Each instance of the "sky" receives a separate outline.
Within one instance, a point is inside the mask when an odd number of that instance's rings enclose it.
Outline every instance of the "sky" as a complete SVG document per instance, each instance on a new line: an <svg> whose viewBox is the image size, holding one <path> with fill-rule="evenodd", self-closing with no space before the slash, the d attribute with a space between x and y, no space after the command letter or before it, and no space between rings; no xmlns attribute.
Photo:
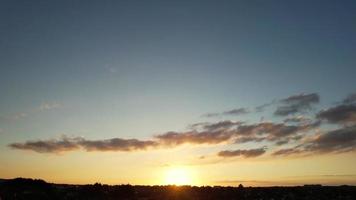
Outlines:
<svg viewBox="0 0 356 200"><path fill-rule="evenodd" d="M356 3L350 0L338 1L251 0L247 1L171 1L124 1L20 1L0 0L0 178L24 177L39 178L58 183L159 184L236 185L240 183L253 186L292 185L319 183L327 185L356 184L356 56ZM184 176L185 180L177 180L175 176Z"/></svg>

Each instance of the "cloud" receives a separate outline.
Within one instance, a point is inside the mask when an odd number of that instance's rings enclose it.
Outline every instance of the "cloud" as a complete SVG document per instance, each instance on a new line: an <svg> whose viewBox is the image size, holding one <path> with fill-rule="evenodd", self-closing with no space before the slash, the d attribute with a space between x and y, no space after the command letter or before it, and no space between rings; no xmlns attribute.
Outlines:
<svg viewBox="0 0 356 200"><path fill-rule="evenodd" d="M154 137L162 144L171 146L175 146L187 143L194 144L216 144L229 141L231 139L232 135L232 131L224 130L218 130L214 131L200 131L178 132L168 132L163 134L157 135Z"/></svg>
<svg viewBox="0 0 356 200"><path fill-rule="evenodd" d="M304 111L311 109L312 105L318 103L319 103L320 99L318 94L314 93L306 94L302 93L302 94L290 96L290 97L280 100L280 103L283 105L278 106L274 114L278 116L285 116L296 113Z"/></svg>
<svg viewBox="0 0 356 200"><path fill-rule="evenodd" d="M280 140L275 143L278 147L279 146L289 143L289 140L287 139L283 140Z"/></svg>
<svg viewBox="0 0 356 200"><path fill-rule="evenodd" d="M310 109L312 105L319 102L319 97L316 93L295 95L275 102L279 105L276 111L289 107L288 112L284 113L286 117L279 122L273 121L264 121L253 123L249 123L242 121L237 121L227 120L212 122L203 122L190 125L188 130L182 131L170 131L155 135L146 140L142 140L134 138L130 139L114 138L91 140L80 137L68 137L64 136L58 139L42 139L9 144L9 148L34 151L40 153L57 153L80 150L89 151L132 151L147 150L159 148L170 148L186 144L201 145L218 145L231 144L238 145L249 142L256 143L262 142L271 149L276 149L270 147L277 147L277 150L271 153L275 156L306 155L329 153L338 153L354 151L356 148L356 103L353 102L353 95L349 95L342 103L318 112L315 116L310 116L306 117L300 114L295 114L302 111ZM242 150L229 150L218 152L218 158L215 154L213 155L222 161L226 157L240 156L245 158L259 156L266 152L266 148ZM244 114L250 112L245 108L239 108L217 113L219 115L227 115ZM41 110L46 110L56 108L62 105L55 103L45 103L41 105ZM331 130L330 126L326 126L320 122L326 122L339 125L337 129ZM18 113L18 117L25 117L26 113Z"/></svg>
<svg viewBox="0 0 356 200"><path fill-rule="evenodd" d="M88 151L128 151L145 150L148 148L155 147L159 144L153 141L143 141L135 139L130 139L112 138L114 139L102 140L83 140L79 142L79 145L83 148Z"/></svg>
<svg viewBox="0 0 356 200"><path fill-rule="evenodd" d="M309 119L301 115L297 116L292 116L287 118L283 120L286 123L308 123L312 120L310 119Z"/></svg>
<svg viewBox="0 0 356 200"><path fill-rule="evenodd" d="M314 138L310 140L307 140L303 143L292 148L281 149L275 152L271 155L281 155L285 156L295 154L301 154L308 155L313 154L336 153L342 153L354 151L356 150L356 126L349 127L344 127L324 133L318 135Z"/></svg>
<svg viewBox="0 0 356 200"><path fill-rule="evenodd" d="M64 136L60 139L56 140L56 139L47 140L29 141L28 141L24 143L13 143L8 146L12 148L14 149L27 150L29 150L34 151L40 153L57 153L67 151L71 151L79 149L78 141L83 140L80 138L69 138Z"/></svg>
<svg viewBox="0 0 356 200"><path fill-rule="evenodd" d="M265 153L266 151L266 149L264 148L259 148L255 149L241 150L240 149L231 151L230 150L220 151L218 154L218 156L226 158L229 157L234 157L241 156L246 158L257 157Z"/></svg>
<svg viewBox="0 0 356 200"><path fill-rule="evenodd" d="M258 112L262 112L268 107L276 103L276 100L274 100L268 103L263 104L255 107L255 111Z"/></svg>
<svg viewBox="0 0 356 200"><path fill-rule="evenodd" d="M345 104L355 103L356 101L356 93L355 93L348 95L343 101L344 105Z"/></svg>
<svg viewBox="0 0 356 200"><path fill-rule="evenodd" d="M213 117L216 117L220 115L220 113L207 113L201 116L209 118Z"/></svg>
<svg viewBox="0 0 356 200"><path fill-rule="evenodd" d="M286 149L281 149L274 152L273 153L272 155L277 156L286 156L294 154L298 154L302 153L302 151L296 148L284 148Z"/></svg>
<svg viewBox="0 0 356 200"><path fill-rule="evenodd" d="M221 121L214 123L210 123L206 122L194 124L189 127L195 130L199 129L209 131L219 130L224 129L229 129L233 127L235 127L244 123L239 121L223 120L225 121Z"/></svg>
<svg viewBox="0 0 356 200"><path fill-rule="evenodd" d="M246 114L250 112L245 108L236 108L238 109L234 109L226 111L223 112L224 115L237 115Z"/></svg>
<svg viewBox="0 0 356 200"><path fill-rule="evenodd" d="M328 109L320 111L317 115L317 118L324 120L330 123L337 124L355 124L356 122L356 105L350 104L352 105L345 105L344 104L334 107L332 107Z"/></svg>
<svg viewBox="0 0 356 200"><path fill-rule="evenodd" d="M221 122L211 123L205 122L201 123L197 123L190 126L191 131L183 132L169 132L155 136L162 142L171 145L178 145L186 143L197 144L216 144L224 142L231 142L232 140L236 143L256 142L267 141L278 142L279 145L288 143L289 140L297 140L294 138L298 137L300 132L305 132L314 129L320 125L320 121L312 122L311 120L307 122L295 125L290 125L283 123L264 122L252 124L246 124L240 121L234 121L226 120Z"/></svg>
<svg viewBox="0 0 356 200"><path fill-rule="evenodd" d="M129 151L144 150L148 148L157 146L157 143L150 141L142 141L135 139L128 139L114 138L106 140L87 140L83 138L79 137L72 138L64 136L59 139L44 140L32 141L28 141L24 143L13 143L8 146L14 149L34 151L40 153L60 153L62 152L83 149L87 151Z"/></svg>
<svg viewBox="0 0 356 200"><path fill-rule="evenodd" d="M317 127L321 124L318 122L311 123L303 125L287 125L283 123L261 122L263 123L258 123L250 125L242 125L237 128L237 132L239 136L236 141L238 143L251 142L249 141L259 142L264 140L271 141L277 141L280 145L282 141L293 139L298 133L308 131Z"/></svg>
<svg viewBox="0 0 356 200"><path fill-rule="evenodd" d="M279 123L265 122L247 125L238 121L235 122L227 120L214 123L200 123L192 125L195 129L190 131L182 132L169 132L154 136L161 144L172 146L175 146L183 144L217 144L227 142L243 143L248 142L260 142L265 140L272 142L279 142L280 145L282 141L292 140L300 132L305 132L319 126L319 122L316 122L303 125L287 125L283 123Z"/></svg>
<svg viewBox="0 0 356 200"><path fill-rule="evenodd" d="M221 112L220 114L219 112L213 113L207 113L202 116L204 117L216 117L226 115L237 115L248 114L249 112L250 111L246 108L235 108L237 109L233 109Z"/></svg>
<svg viewBox="0 0 356 200"><path fill-rule="evenodd" d="M14 143L9 145L12 149L30 150L41 153L56 153L83 149L87 151L130 151L145 150L151 148L167 148L174 147L185 144L193 144L198 145L205 144L214 145L224 143L242 143L251 141L256 142L267 141L276 143L278 145L282 145L287 143L291 140L296 140L295 137L302 137L297 133L312 129L318 126L317 123L302 125L288 125L281 123L264 122L250 125L245 125L243 122L226 120L214 123L199 123L191 125L195 129L181 132L168 132L154 136L151 140L126 139L118 138L114 138L102 140L89 140L82 138L71 138L65 136L59 139L29 141L22 143ZM251 152L241 152L246 154Z"/></svg>
<svg viewBox="0 0 356 200"><path fill-rule="evenodd" d="M239 121L235 121L225 120L226 121L221 121L214 123L210 123L206 122L194 124L190 126L193 130L182 132L176 132L172 131L157 135L155 137L159 142L164 145L175 146L183 144L217 144L230 141L234 137L237 127L244 123Z"/></svg>
<svg viewBox="0 0 356 200"><path fill-rule="evenodd" d="M12 116L12 119L18 119L22 118L27 117L28 114L23 112L19 113L18 113Z"/></svg>
<svg viewBox="0 0 356 200"><path fill-rule="evenodd" d="M107 64L106 66L105 64L105 68L109 73L113 73L112 74L117 72L118 71L117 67L112 66L111 64Z"/></svg>
<svg viewBox="0 0 356 200"><path fill-rule="evenodd" d="M24 112L18 112L20 113L16 113L6 116L0 116L0 119L6 121L18 120L24 118L28 116L28 114Z"/></svg>
<svg viewBox="0 0 356 200"><path fill-rule="evenodd" d="M56 102L44 102L46 103L42 103L39 108L41 111L49 110L58 108L62 106L62 105Z"/></svg>
<svg viewBox="0 0 356 200"><path fill-rule="evenodd" d="M36 108L26 111L28 112L23 112L13 113L9 115L5 116L0 116L0 120L11 121L19 120L23 118L30 116L35 113L41 111L49 110L58 108L62 106L61 104L54 102L49 103L47 102L43 103L38 107L34 107Z"/></svg>
<svg viewBox="0 0 356 200"><path fill-rule="evenodd" d="M321 134L308 144L305 145L305 149L308 151L323 153L333 152L336 153L354 151L356 148L356 126L351 126L353 127L345 127L325 133L326 134Z"/></svg>

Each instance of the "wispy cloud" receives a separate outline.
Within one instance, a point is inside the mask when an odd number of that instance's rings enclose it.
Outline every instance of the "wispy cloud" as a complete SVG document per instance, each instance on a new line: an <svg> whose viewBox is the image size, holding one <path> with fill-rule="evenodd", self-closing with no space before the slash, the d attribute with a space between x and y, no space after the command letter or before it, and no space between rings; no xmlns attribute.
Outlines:
<svg viewBox="0 0 356 200"><path fill-rule="evenodd" d="M7 121L16 120L23 119L21 118L26 118L28 115L28 113L24 112L18 112L20 113L16 113L4 116L0 116L0 119Z"/></svg>
<svg viewBox="0 0 356 200"><path fill-rule="evenodd" d="M343 101L344 104L356 103L356 93L355 93L348 95Z"/></svg>
<svg viewBox="0 0 356 200"><path fill-rule="evenodd" d="M202 116L205 117L209 117L207 118L211 117L226 116L234 116L246 114L250 113L250 111L246 108L237 108L229 110L228 110L221 112L211 113L207 113Z"/></svg>
<svg viewBox="0 0 356 200"><path fill-rule="evenodd" d="M106 66L105 64L105 69L110 73L116 73L117 72L117 68L111 65L107 64Z"/></svg>
<svg viewBox="0 0 356 200"><path fill-rule="evenodd" d="M225 111L221 114L228 115L237 115L246 114L250 112L245 108L236 108L238 109L227 110L229 111Z"/></svg>
<svg viewBox="0 0 356 200"><path fill-rule="evenodd" d="M265 103L261 105L255 107L255 111L257 112L261 112L265 111L265 109L275 104L276 102L276 100L274 100L268 103Z"/></svg>
<svg viewBox="0 0 356 200"><path fill-rule="evenodd" d="M285 116L303 111L311 109L311 106L314 104L319 103L320 99L319 95L315 93L307 94L301 93L303 94L295 95L291 96L284 99L281 99L280 102L283 105L278 106L274 114L278 116Z"/></svg>
<svg viewBox="0 0 356 200"><path fill-rule="evenodd" d="M24 112L19 112L11 114L0 116L0 120L11 121L19 120L25 118L41 111L43 111L55 109L62 107L62 104L61 104L57 102L44 102L38 106L31 109L27 110Z"/></svg>
<svg viewBox="0 0 356 200"><path fill-rule="evenodd" d="M49 110L58 108L62 106L60 103L54 102L45 102L41 104L39 108L41 111Z"/></svg>

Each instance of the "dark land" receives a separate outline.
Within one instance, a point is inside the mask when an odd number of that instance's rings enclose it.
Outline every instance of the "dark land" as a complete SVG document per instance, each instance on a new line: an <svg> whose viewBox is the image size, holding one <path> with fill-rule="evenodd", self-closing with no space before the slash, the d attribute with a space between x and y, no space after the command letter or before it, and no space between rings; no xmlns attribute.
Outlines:
<svg viewBox="0 0 356 200"><path fill-rule="evenodd" d="M215 200L295 200L336 200L340 199L345 200L356 200L356 186L332 186L310 185L290 187L244 187L240 184L239 187L204 186L202 187L188 186L143 186L121 185L105 185L98 183L91 185L80 185L58 184L48 183L42 180L26 179L20 178L6 180L0 178L0 200L18 199L19 200L57 200L61 199L66 200L117 200L121 199L134 200L194 200L198 199Z"/></svg>

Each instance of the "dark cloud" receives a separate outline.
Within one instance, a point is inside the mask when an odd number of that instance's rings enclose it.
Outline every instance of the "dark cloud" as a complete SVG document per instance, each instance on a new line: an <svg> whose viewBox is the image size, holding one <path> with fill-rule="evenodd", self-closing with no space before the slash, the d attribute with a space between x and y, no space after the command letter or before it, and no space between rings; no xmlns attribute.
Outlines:
<svg viewBox="0 0 356 200"><path fill-rule="evenodd" d="M72 138L64 137L60 139L29 141L22 143L14 143L9 145L10 147L15 149L30 150L42 153L55 153L82 149L88 151L130 151L145 150L151 148L166 148L178 146L184 144L209 144L232 143L258 142L265 141L274 142L279 145L287 143L295 137L299 136L298 133L300 132L309 130L317 126L316 124L298 125L287 125L283 123L277 123L267 122L248 125L238 121L227 120L214 123L198 123L191 126L195 128L192 130L180 132L168 132L154 136L152 140L125 139L119 138L115 138L103 140L89 140L82 138Z"/></svg>
<svg viewBox="0 0 356 200"><path fill-rule="evenodd" d="M266 103L255 107L255 111L258 112L262 112L268 107L274 104L275 102L275 100L269 103Z"/></svg>
<svg viewBox="0 0 356 200"><path fill-rule="evenodd" d="M226 130L218 130L216 131L203 131L175 132L169 132L159 135L155 136L155 137L159 142L159 143L164 145L175 146L187 143L194 144L216 144L229 141L232 137L233 134L232 131Z"/></svg>
<svg viewBox="0 0 356 200"><path fill-rule="evenodd" d="M356 148L356 126L351 126L353 127L345 127L332 131L320 135L308 144L305 145L305 149L308 151L323 153L333 152L336 153L354 151Z"/></svg>
<svg viewBox="0 0 356 200"><path fill-rule="evenodd" d="M114 139L102 140L83 140L79 142L79 145L83 148L88 151L129 151L144 150L148 148L157 146L159 144L153 141L143 141L135 139L130 139L112 138Z"/></svg>
<svg viewBox="0 0 356 200"><path fill-rule="evenodd" d="M217 144L225 142L233 142L237 143L256 142L267 141L278 142L278 144L286 143L296 137L298 133L310 130L319 126L318 122L299 125L287 125L283 123L279 123L265 122L248 125L244 125L244 122L226 120L215 123L198 123L191 126L194 130L183 132L169 132L155 136L158 142L163 145L175 146L188 143L191 144Z"/></svg>
<svg viewBox="0 0 356 200"><path fill-rule="evenodd" d="M277 156L286 156L294 154L298 154L302 152L302 151L296 148L284 148L286 149L281 149L274 152L272 155Z"/></svg>
<svg viewBox="0 0 356 200"><path fill-rule="evenodd" d="M280 116L285 116L287 115L296 113L300 111L300 107L297 105L288 105L286 106L279 106L275 112L274 114Z"/></svg>
<svg viewBox="0 0 356 200"><path fill-rule="evenodd" d="M293 154L301 154L308 155L312 154L333 153L341 153L355 151L356 149L356 126L349 127L343 127L339 129L327 132L319 135L311 140L305 142L299 145L292 148L282 149L277 151L272 154L274 155L283 155L285 156Z"/></svg>
<svg viewBox="0 0 356 200"><path fill-rule="evenodd" d="M266 151L266 149L264 148L258 148L258 149L240 150L234 150L232 151L228 150L224 151L220 151L218 154L218 156L223 157L234 157L241 156L246 158L255 157L259 156L265 153Z"/></svg>
<svg viewBox="0 0 356 200"><path fill-rule="evenodd" d="M353 104L349 105L343 105L345 104L334 107L321 111L317 114L317 118L324 120L330 123L341 124L355 124L356 122L356 105Z"/></svg>
<svg viewBox="0 0 356 200"><path fill-rule="evenodd" d="M280 100L280 103L283 105L278 106L274 114L280 116L287 116L287 115L296 113L311 109L311 106L314 104L319 103L320 99L318 94L314 93L310 93L312 94L304 94L294 95L284 99Z"/></svg>
<svg viewBox="0 0 356 200"><path fill-rule="evenodd" d="M174 146L188 143L193 144L216 144L230 141L234 136L236 132L236 128L244 122L236 121L224 120L226 121L222 121L214 123L209 123L205 122L201 123L197 123L190 126L190 128L194 130L182 132L173 132L173 131L158 135L154 136L160 144Z"/></svg>
<svg viewBox="0 0 356 200"><path fill-rule="evenodd" d="M40 153L57 153L76 150L83 149L87 151L127 151L144 150L148 148L157 146L157 143L150 141L142 141L134 139L126 139L116 138L105 140L87 140L83 138L73 138L63 137L60 139L44 140L32 141L28 141L24 143L13 143L8 146L15 149L25 150L29 150L34 151Z"/></svg>
<svg viewBox="0 0 356 200"><path fill-rule="evenodd" d="M223 112L224 115L235 115L246 114L250 112L245 108L237 108L239 109L234 109L226 111Z"/></svg>
<svg viewBox="0 0 356 200"><path fill-rule="evenodd" d="M275 143L278 147L279 146L289 143L289 140L285 139L286 140L280 140Z"/></svg>
<svg viewBox="0 0 356 200"><path fill-rule="evenodd" d="M173 132L168 132L153 136L150 140L129 139L115 138L100 140L90 140L79 137L70 137L64 136L58 139L41 140L9 144L9 148L34 151L40 153L57 153L80 150L89 151L133 151L146 150L154 148L168 148L186 144L191 144L200 145L207 144L211 145L224 144L232 144L252 142L256 143L260 142L264 142L275 147L279 146L281 148L271 154L276 156L301 155L309 155L327 153L337 153L348 152L356 150L356 94L349 95L342 103L317 113L314 118L307 118L301 115L290 115L309 109L315 104L319 102L319 96L315 93L291 96L276 102L279 106L274 114L286 116L283 122L264 122L264 120L258 123L247 124L241 121L235 121L227 120L215 122L207 122L192 124L187 131ZM225 160L220 157L232 157L239 156L248 158L263 155L266 151L265 147L257 149L225 151L218 152L219 160ZM323 121L333 124L341 125L337 130L323 130L313 137L307 135L320 126L321 121ZM234 115L245 114L249 112L246 108L240 108L218 113L210 113L209 116L226 115ZM272 104L273 103L262 105L261 109ZM282 146L287 144L289 148L283 148Z"/></svg>
<svg viewBox="0 0 356 200"><path fill-rule="evenodd" d="M8 146L12 148L14 149L27 150L29 150L34 151L40 153L57 153L67 151L71 151L76 150L80 148L80 145L77 143L83 139L81 138L72 138L62 137L62 138L58 140L52 139L54 140L44 140L32 141L28 141L24 143L13 143Z"/></svg>
<svg viewBox="0 0 356 200"><path fill-rule="evenodd" d="M243 122L237 121L223 120L225 121L221 121L214 123L210 123L206 122L198 123L191 125L190 128L195 130L198 129L204 130L207 131L213 131L225 129L229 129L233 127L235 127L239 125L243 124Z"/></svg>
<svg viewBox="0 0 356 200"><path fill-rule="evenodd" d="M355 103L356 101L356 93L355 93L348 95L343 101L344 105L345 104Z"/></svg>
<svg viewBox="0 0 356 200"><path fill-rule="evenodd" d="M320 99L318 94L314 93L307 94L301 93L303 94L295 95L291 96L287 98L281 100L281 102L288 104L292 104L303 105L309 106L312 103L318 103Z"/></svg>
<svg viewBox="0 0 356 200"><path fill-rule="evenodd" d="M302 132L308 131L319 126L319 122L312 123L304 125L287 125L283 123L261 122L263 123L259 123L250 125L242 125L238 127L237 132L240 137L235 141L238 143L252 141L258 142L263 140L274 141L278 141L285 140L291 137L296 136L297 133Z"/></svg>

